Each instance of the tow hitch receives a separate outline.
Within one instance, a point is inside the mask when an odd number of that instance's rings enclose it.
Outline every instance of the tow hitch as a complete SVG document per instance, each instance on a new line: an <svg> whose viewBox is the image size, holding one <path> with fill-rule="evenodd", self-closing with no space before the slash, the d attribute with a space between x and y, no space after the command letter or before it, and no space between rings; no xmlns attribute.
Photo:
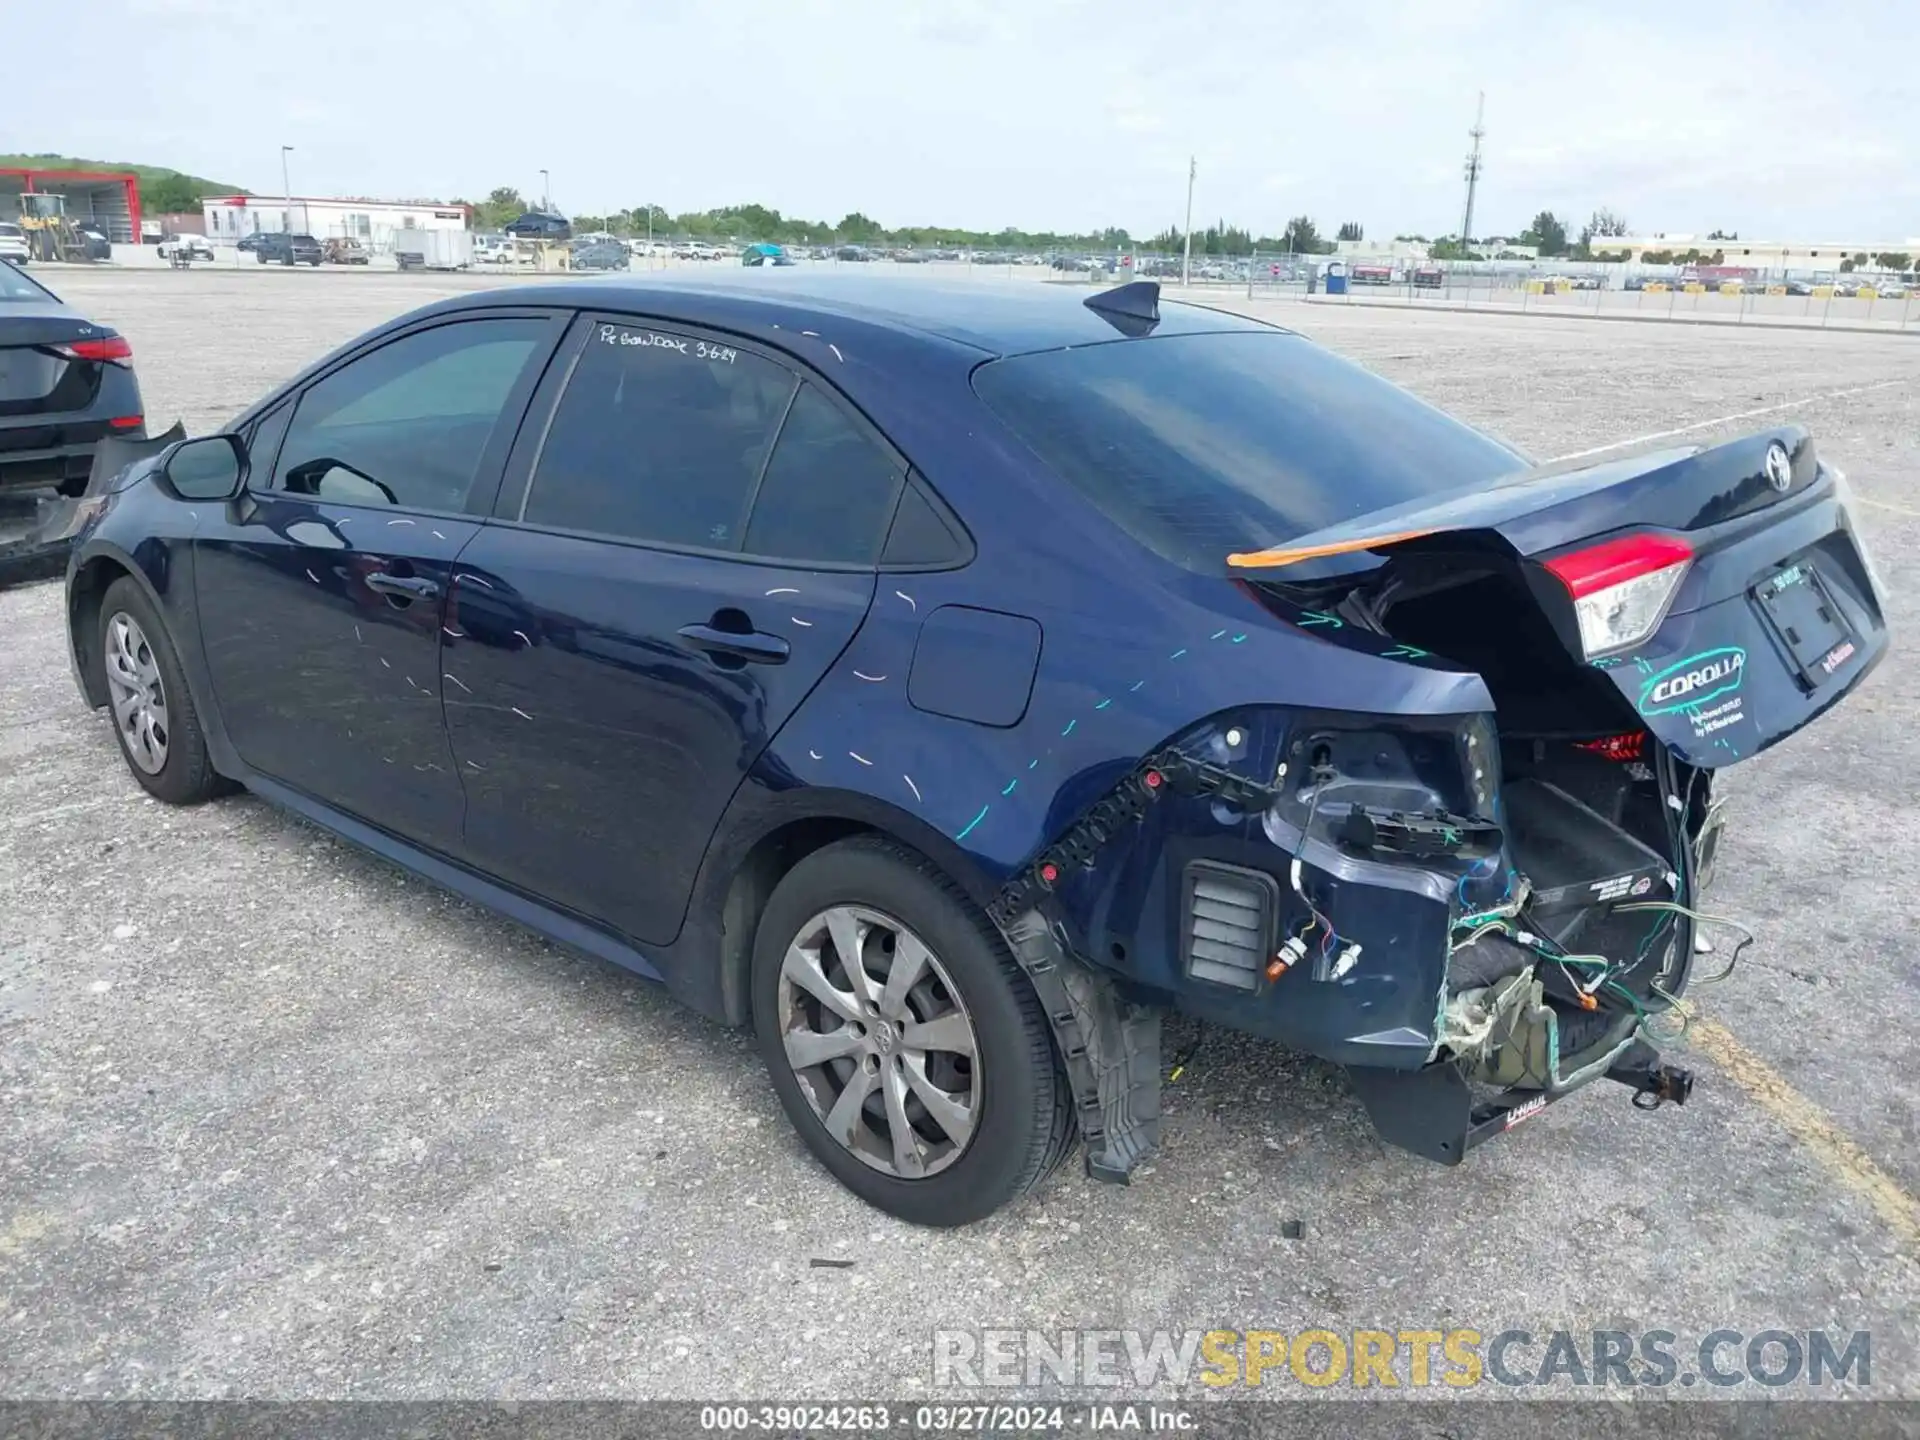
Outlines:
<svg viewBox="0 0 1920 1440"><path fill-rule="evenodd" d="M1382 1139L1422 1157L1452 1166L1462 1162L1469 1151L1544 1111L1580 1087L1554 1091L1509 1090L1478 1101L1458 1062L1441 1062L1408 1072L1369 1067L1348 1067L1348 1076ZM1603 1074L1633 1090L1634 1107L1650 1111L1667 1102L1684 1105L1694 1084L1690 1071L1662 1063L1656 1049L1636 1039Z"/></svg>
<svg viewBox="0 0 1920 1440"><path fill-rule="evenodd" d="M1633 1091L1632 1102L1636 1108L1652 1111L1669 1102L1683 1106L1690 1096L1694 1081L1690 1070L1661 1063L1657 1052L1643 1042L1636 1042L1606 1073L1606 1078L1628 1086Z"/></svg>

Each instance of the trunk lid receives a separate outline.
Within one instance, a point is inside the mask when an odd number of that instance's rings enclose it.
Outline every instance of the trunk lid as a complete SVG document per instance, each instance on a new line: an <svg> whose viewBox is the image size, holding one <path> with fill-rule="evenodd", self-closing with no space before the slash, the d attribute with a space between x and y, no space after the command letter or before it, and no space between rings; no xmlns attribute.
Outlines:
<svg viewBox="0 0 1920 1440"><path fill-rule="evenodd" d="M79 317L58 303L8 302L0 305L0 419L28 414L54 414L86 409L98 387L97 362L75 361L59 354L53 347L113 336L114 332Z"/></svg>
<svg viewBox="0 0 1920 1440"><path fill-rule="evenodd" d="M1819 460L1812 440L1801 427L1781 427L1716 446L1668 448L1603 460L1579 457L1521 472L1478 490L1385 509L1275 549L1229 556L1229 566L1249 579L1293 585L1379 567L1397 553L1474 551L1513 564L1570 658L1604 672L1643 724L1691 764L1712 767L1743 759L1791 734L1850 692L1886 651L1884 595L1855 529L1843 476ZM1582 644L1572 594L1548 563L1616 537L1644 534L1679 538L1693 556L1657 627L1631 647L1589 659Z"/></svg>

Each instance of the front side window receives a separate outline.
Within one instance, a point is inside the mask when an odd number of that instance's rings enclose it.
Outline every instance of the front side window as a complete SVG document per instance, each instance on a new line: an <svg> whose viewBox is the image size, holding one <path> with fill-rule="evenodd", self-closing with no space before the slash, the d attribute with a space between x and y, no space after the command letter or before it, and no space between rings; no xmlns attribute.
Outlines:
<svg viewBox="0 0 1920 1440"><path fill-rule="evenodd" d="M489 440L519 377L541 345L547 322L534 318L497 318L457 322L410 334L356 359L305 390L286 436L276 470L276 489L347 503L457 512L465 508Z"/></svg>
<svg viewBox="0 0 1920 1440"><path fill-rule="evenodd" d="M749 507L797 382L789 370L739 348L638 324L595 323L554 414L521 516L526 523L672 546L738 551L741 547Z"/></svg>
<svg viewBox="0 0 1920 1440"><path fill-rule="evenodd" d="M246 438L251 475L258 476L263 487L273 470L275 459L289 427L295 408L293 402L286 400L255 422Z"/></svg>

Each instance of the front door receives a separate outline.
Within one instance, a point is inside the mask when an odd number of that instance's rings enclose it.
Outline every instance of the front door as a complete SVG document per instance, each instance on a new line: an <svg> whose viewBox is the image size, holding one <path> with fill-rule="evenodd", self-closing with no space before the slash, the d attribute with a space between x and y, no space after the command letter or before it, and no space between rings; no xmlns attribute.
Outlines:
<svg viewBox="0 0 1920 1440"><path fill-rule="evenodd" d="M274 456L280 411L264 420L253 440L248 489L216 518L206 516L195 542L195 580L204 646L223 722L242 759L255 770L409 840L451 853L458 843L465 805L442 718L440 651L455 558L480 528L465 512L475 498L488 505L535 369L550 347L551 321L543 317L465 319L411 332L345 362L297 395Z"/></svg>
<svg viewBox="0 0 1920 1440"><path fill-rule="evenodd" d="M497 515L459 557L444 665L448 727L469 799L465 850L489 873L641 942L667 944L677 935L706 846L744 774L858 631L873 596L876 559L906 467L823 386L803 378L780 356L675 328L604 316L581 323L578 356L536 456L526 452L544 405L523 429Z"/></svg>

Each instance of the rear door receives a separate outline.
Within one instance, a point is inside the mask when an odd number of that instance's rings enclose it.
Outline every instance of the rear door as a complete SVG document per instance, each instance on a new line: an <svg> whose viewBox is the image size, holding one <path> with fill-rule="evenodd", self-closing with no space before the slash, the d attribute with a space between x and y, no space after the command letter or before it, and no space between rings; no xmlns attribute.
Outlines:
<svg viewBox="0 0 1920 1440"><path fill-rule="evenodd" d="M782 356L721 336L616 315L582 319L570 368L557 366L516 447L496 514L459 558L444 668L449 735L469 797L465 846L474 861L509 883L642 942L666 944L678 933L699 861L726 805L765 745L834 663L863 620L874 592L876 559L907 467L834 393Z"/></svg>
<svg viewBox="0 0 1920 1440"><path fill-rule="evenodd" d="M513 432L563 321L534 311L434 321L351 357L261 419L252 438L250 487L236 503L202 509L195 545L195 581L203 644L225 728L244 761L256 770L408 840L451 854L458 845L464 805L442 718L440 652L453 560L479 529L478 513L490 507Z"/></svg>

